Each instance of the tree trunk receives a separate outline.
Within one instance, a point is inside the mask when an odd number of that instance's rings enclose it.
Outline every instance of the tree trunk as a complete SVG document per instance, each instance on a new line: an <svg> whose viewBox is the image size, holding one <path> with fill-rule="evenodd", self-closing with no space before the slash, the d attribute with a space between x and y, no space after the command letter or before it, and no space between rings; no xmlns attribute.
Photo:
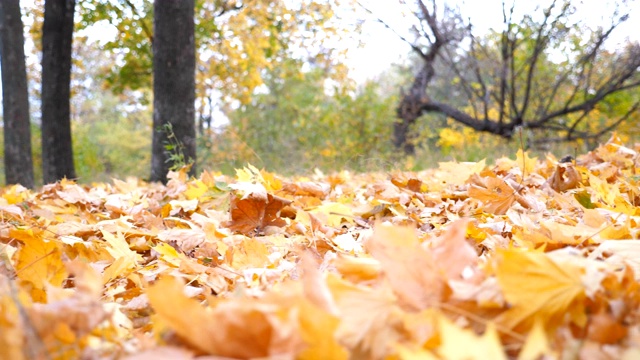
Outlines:
<svg viewBox="0 0 640 360"><path fill-rule="evenodd" d="M180 165L181 160L176 159L176 155L182 156L182 163L194 162L189 173L195 175L196 146L195 123L195 54L194 31L194 1L154 0L153 79L154 98L151 181L167 182L167 173L173 166ZM177 146L172 149L166 147L172 142ZM167 125L171 126L171 131L167 131Z"/></svg>
<svg viewBox="0 0 640 360"><path fill-rule="evenodd" d="M34 185L34 178L31 143L30 121L26 69L25 62L23 26L19 4L19 0L1 0L0 5L0 54L2 74L3 117L4 127L5 172L7 184L20 184L31 189Z"/></svg>
<svg viewBox="0 0 640 360"><path fill-rule="evenodd" d="M44 4L44 23L42 27L42 170L45 184L57 181L65 177L73 179L77 176L73 163L73 150L71 140L71 102L71 45L73 37L73 16L75 5L75 0L46 0Z"/></svg>
<svg viewBox="0 0 640 360"><path fill-rule="evenodd" d="M409 138L411 134L410 129L411 125L414 124L418 117L413 117L409 119L407 118L400 118L394 123L393 132L393 142L396 149L401 149L403 154L408 155L415 155L415 146Z"/></svg>
<svg viewBox="0 0 640 360"><path fill-rule="evenodd" d="M63 178L76 178L73 160L70 114L70 93L71 59L75 0L46 0L44 18L42 42L43 46L42 65L42 158L44 183L54 182Z"/></svg>
<svg viewBox="0 0 640 360"><path fill-rule="evenodd" d="M433 55L429 55L426 62L415 76L411 86L407 91L401 90L401 99L397 109L398 120L394 124L394 144L397 149L401 149L405 155L415 155L415 134L411 131L411 127L416 123L417 119L421 116L423 111L422 106L429 101L426 95L426 90L434 75L433 61L438 50L441 46L441 42L435 42L432 48Z"/></svg>

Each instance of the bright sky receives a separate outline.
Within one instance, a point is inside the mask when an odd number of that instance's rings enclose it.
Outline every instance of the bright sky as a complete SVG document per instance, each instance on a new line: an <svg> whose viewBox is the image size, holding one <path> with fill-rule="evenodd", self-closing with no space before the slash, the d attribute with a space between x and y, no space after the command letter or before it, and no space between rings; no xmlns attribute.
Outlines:
<svg viewBox="0 0 640 360"><path fill-rule="evenodd" d="M410 51L410 47L391 31L372 19L364 24L363 29L365 36L365 45L361 48L350 50L349 57L349 64L352 77L360 83L379 74L392 64L403 60ZM482 32L492 28L500 29L502 24L502 0L450 0L449 4L457 4L464 15L470 17L475 28ZM409 25L406 19L401 16L398 0L365 0L360 2L366 6L390 25L399 31L405 31ZM612 0L584 0L575 2L578 6L578 10L587 23L601 23L608 20L604 17L612 12ZM626 22L617 29L612 40L618 43L624 41L626 37L636 40L640 40L640 32L637 27L640 22L640 1L631 0L628 5L630 17ZM550 0L532 0L525 2L520 0L516 5L516 9L530 13L538 6L551 4ZM507 0L507 6L512 3ZM423 0L428 4L430 0ZM602 10L607 7L607 11Z"/></svg>

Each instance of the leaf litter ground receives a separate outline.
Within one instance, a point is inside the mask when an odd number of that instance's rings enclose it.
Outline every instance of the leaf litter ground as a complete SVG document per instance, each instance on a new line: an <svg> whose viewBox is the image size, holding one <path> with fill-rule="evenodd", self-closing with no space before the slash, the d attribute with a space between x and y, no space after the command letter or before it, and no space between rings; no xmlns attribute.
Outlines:
<svg viewBox="0 0 640 360"><path fill-rule="evenodd" d="M435 169L414 173L316 175L289 180L247 165L232 179L205 171L198 179L188 178L185 171L171 173L167 187L131 179L84 187L66 179L33 192L16 185L1 190L0 207L0 359L9 359L433 359L469 359L640 358L640 230L639 145L627 147L614 135L606 144L576 159L531 158L520 150L514 160L505 157L492 164L447 162Z"/></svg>

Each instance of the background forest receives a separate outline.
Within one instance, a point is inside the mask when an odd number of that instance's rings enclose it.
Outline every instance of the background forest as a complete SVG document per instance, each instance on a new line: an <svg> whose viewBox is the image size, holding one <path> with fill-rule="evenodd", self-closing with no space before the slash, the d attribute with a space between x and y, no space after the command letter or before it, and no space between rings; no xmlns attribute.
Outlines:
<svg viewBox="0 0 640 360"><path fill-rule="evenodd" d="M551 151L560 156L588 150L617 130L624 142L638 136L640 116L640 55L637 32L631 35L623 25L633 21L632 2L611 2L600 8L600 17L588 16L588 6L579 1L539 1L536 6L505 3L500 14L485 14L497 20L488 27L478 26L463 2L301 0L297 1L229 0L197 0L195 7L197 168L228 173L249 163L283 174L309 173L316 168L328 172L350 169L361 171L426 168L444 160L475 161L510 154L523 147L539 153ZM153 87L152 76L153 2L145 0L89 0L75 5L70 103L75 171L81 183L133 176L148 179L151 159ZM24 28L35 180L42 179L41 110L41 65L44 0L20 1ZM376 75L354 77L376 59L352 60L359 46L376 47L376 34L390 33L406 46L396 62Z"/></svg>

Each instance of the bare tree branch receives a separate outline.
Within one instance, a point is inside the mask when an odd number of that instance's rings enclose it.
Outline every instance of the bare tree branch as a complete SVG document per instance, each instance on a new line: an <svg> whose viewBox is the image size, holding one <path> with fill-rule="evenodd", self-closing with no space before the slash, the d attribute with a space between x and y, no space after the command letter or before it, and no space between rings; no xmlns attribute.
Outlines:
<svg viewBox="0 0 640 360"><path fill-rule="evenodd" d="M426 55L421 48L417 46L412 42L407 39L381 18L376 18L377 23L378 22L391 31L400 39L404 42L408 44L412 49L415 52L422 58L426 61ZM359 6L370 14L374 15L373 11L372 11L367 7L363 5L360 1L357 1L358 6Z"/></svg>
<svg viewBox="0 0 640 360"><path fill-rule="evenodd" d="M414 0L417 21L414 30L420 38L412 42L393 31L419 55L421 64L409 88L401 90L401 100L397 110L399 121L394 124L394 144L408 153L413 152L411 127L423 113L439 113L473 129L511 138L519 125L534 130L559 132L564 140L599 137L605 129L612 129L629 119L638 106L634 105L626 115L595 130L583 124L593 118L592 111L602 101L622 92L640 87L640 44L629 44L626 49L614 51L606 50L605 44L612 34L629 17L613 14L610 25L597 31L586 28L580 19L574 20L575 7L571 0L554 0L542 10L542 17L525 15L523 20L514 19L515 0L510 7L503 0L502 9L503 30L499 33L480 38L472 33L471 21L463 22L460 14L445 7L443 11L438 11L437 0ZM437 93L433 88L439 79L435 69L436 60L442 66L448 66L453 77L446 86L454 87L467 103L465 111L453 105L461 99L434 97ZM566 59L558 62L556 52L567 51ZM389 24L377 19L390 29Z"/></svg>

